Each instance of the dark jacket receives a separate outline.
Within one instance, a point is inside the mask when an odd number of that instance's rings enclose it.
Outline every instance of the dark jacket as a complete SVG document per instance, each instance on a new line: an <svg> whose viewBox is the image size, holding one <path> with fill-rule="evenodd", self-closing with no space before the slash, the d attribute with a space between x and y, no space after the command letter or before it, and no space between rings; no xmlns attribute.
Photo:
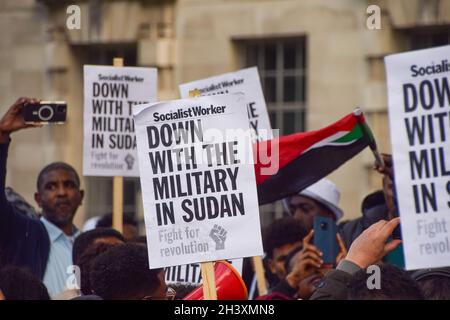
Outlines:
<svg viewBox="0 0 450 320"><path fill-rule="evenodd" d="M358 218L351 220L340 222L338 225L338 229L339 233L343 239L345 245L347 249L349 249L354 240L365 230L375 223L381 220L387 220L388 218L387 209L386 204L382 203L378 205L368 209L362 210L362 216Z"/></svg>
<svg viewBox="0 0 450 320"><path fill-rule="evenodd" d="M310 298L310 300L347 300L348 283L352 276L345 271L337 270L331 270L321 282L317 285L317 289Z"/></svg>
<svg viewBox="0 0 450 320"><path fill-rule="evenodd" d="M24 214L17 210L6 200L5 191L6 167L9 143L5 144L0 144L0 246L3 256L3 263L27 268L40 279L43 279L49 255L50 247L50 240L47 232L43 224L36 218Z"/></svg>
<svg viewBox="0 0 450 320"><path fill-rule="evenodd" d="M348 288L348 284L354 274L362 269L352 262L344 259L339 264L336 269L331 271L327 273L323 280L317 285L317 289L310 298L309 300L347 300Z"/></svg>
<svg viewBox="0 0 450 320"><path fill-rule="evenodd" d="M274 288L271 289L271 293L273 294L278 293L287 297L294 299L298 291L296 288L292 288L285 279L282 279L276 284Z"/></svg>

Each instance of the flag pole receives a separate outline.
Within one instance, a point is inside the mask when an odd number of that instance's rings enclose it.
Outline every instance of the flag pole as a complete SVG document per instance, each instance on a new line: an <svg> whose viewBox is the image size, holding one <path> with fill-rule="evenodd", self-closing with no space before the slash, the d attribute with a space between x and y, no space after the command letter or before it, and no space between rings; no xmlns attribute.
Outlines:
<svg viewBox="0 0 450 320"><path fill-rule="evenodd" d="M356 117L358 122L360 125L363 135L367 137L369 141L369 146L375 158L376 165L382 168L385 166L383 159L378 149L375 138L374 138L373 134L367 124L365 120L364 115L361 109L358 106L353 112L353 113Z"/></svg>

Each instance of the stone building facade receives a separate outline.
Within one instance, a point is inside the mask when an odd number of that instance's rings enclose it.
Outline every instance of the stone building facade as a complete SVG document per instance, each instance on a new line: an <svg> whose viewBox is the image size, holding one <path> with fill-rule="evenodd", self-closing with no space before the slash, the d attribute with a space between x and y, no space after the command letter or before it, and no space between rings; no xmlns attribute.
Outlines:
<svg viewBox="0 0 450 320"><path fill-rule="evenodd" d="M111 64L114 56L124 57L126 65L158 67L158 100L178 98L178 84L254 65L258 65L273 126L283 133L320 128L336 120L359 106L364 110L382 151L390 152L386 90L383 57L392 53L447 44L450 39L450 0L385 0L373 1L351 0L130 0L70 0L1 0L0 5L0 104L2 113L18 96L30 96L52 100L67 100L69 108L67 123L63 126L53 126L20 132L14 135L9 158L7 183L22 194L32 203L37 173L47 162L58 160L70 162L80 173L82 164L83 79L82 68L84 64ZM360 215L360 203L366 194L380 188L381 180L371 169L373 158L367 149L330 176L342 192L342 206L348 219ZM111 178L83 178L86 198L76 220L78 226L89 216L111 212ZM142 213L138 179L125 179L125 211ZM78 5L81 11L81 29L68 30L66 23L70 16L66 9L71 5ZM373 14L366 11L371 4L380 9L380 28L371 30L366 21ZM263 208L264 212L281 209L279 205ZM264 214L263 220L266 224L272 216Z"/></svg>

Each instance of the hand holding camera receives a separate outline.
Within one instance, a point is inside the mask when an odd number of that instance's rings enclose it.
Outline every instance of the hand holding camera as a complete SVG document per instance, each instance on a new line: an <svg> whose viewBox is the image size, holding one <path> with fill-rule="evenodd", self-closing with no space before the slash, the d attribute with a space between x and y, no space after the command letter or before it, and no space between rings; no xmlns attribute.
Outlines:
<svg viewBox="0 0 450 320"><path fill-rule="evenodd" d="M22 114L22 111L25 105L29 103L39 103L39 100L35 99L27 98L19 98L9 109L3 116L0 120L0 142L5 143L9 141L9 135L13 132L28 127L32 127L32 125L26 124Z"/></svg>
<svg viewBox="0 0 450 320"><path fill-rule="evenodd" d="M64 101L54 101L56 102L48 101L41 101L37 103L30 103L25 106L23 110L23 116L26 123L30 124L41 123L39 124L54 123L61 124L65 122L66 118L66 112L67 106Z"/></svg>
<svg viewBox="0 0 450 320"><path fill-rule="evenodd" d="M65 103L51 103L41 102L37 99L29 98L19 98L9 109L0 120L0 143L5 143L9 141L9 137L12 132L31 127L40 127L42 124L52 122L60 123L65 121L66 117L66 107Z"/></svg>

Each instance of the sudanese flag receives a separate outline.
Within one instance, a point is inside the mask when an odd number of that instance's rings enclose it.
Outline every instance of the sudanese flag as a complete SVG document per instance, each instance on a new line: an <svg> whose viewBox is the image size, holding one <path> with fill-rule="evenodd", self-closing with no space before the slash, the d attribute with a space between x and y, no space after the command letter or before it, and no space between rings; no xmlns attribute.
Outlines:
<svg viewBox="0 0 450 320"><path fill-rule="evenodd" d="M258 143L254 145L255 168L259 205L267 204L297 193L323 178L370 145L372 150L376 149L375 141L362 113L358 108L354 112L325 128L315 131L297 133ZM278 158L278 165L275 163Z"/></svg>

